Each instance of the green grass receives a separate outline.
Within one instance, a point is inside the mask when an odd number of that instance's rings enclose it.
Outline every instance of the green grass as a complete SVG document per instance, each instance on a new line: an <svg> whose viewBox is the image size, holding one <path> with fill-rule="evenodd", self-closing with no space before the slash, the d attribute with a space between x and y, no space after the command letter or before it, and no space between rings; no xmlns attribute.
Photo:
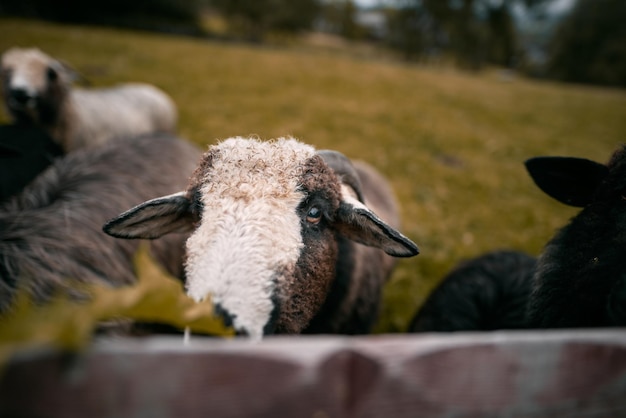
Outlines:
<svg viewBox="0 0 626 418"><path fill-rule="evenodd" d="M0 51L15 45L37 47L74 65L97 86L126 81L143 81L156 84L168 92L179 106L181 135L199 144L211 144L228 136L253 134L265 138L293 135L320 148L333 148L377 166L392 182L401 205L405 233L420 246L421 255L401 262L386 289L382 316L377 328L378 332L395 332L404 330L410 317L437 281L459 260L501 247L520 249L537 255L548 238L576 212L555 202L537 190L524 170L523 160L536 155L571 155L606 161L613 150L626 139L626 91L529 81L518 77L506 82L496 71L470 75L445 68L429 68L309 48L287 47L256 47L134 32L16 20L0 20Z"/></svg>

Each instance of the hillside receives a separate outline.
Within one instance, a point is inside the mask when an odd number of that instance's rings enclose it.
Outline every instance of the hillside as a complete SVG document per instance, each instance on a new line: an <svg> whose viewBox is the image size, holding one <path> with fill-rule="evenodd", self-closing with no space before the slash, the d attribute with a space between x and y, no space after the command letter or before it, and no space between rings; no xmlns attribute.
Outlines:
<svg viewBox="0 0 626 418"><path fill-rule="evenodd" d="M22 20L0 20L0 52L12 46L35 46L74 65L96 86L125 81L142 81L155 84L169 92L180 108L180 135L204 146L233 135L257 135L263 138L293 135L320 148L332 148L372 163L391 179L402 207L404 232L420 246L421 255L401 262L386 290L384 307L378 332L402 332L410 316L440 277L459 260L492 249L506 247L538 254L546 240L576 212L555 202L537 190L524 170L523 160L536 155L571 155L606 161L613 150L626 139L626 95L624 91L534 82L493 71L472 75L444 68L422 67L381 60L350 57L334 52L293 47L258 47L108 29L58 25Z"/></svg>

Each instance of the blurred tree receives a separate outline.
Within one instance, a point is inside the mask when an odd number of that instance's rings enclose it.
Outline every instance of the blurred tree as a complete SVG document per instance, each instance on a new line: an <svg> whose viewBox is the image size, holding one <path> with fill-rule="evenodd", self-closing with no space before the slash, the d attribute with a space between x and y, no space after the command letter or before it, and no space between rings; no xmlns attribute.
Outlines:
<svg viewBox="0 0 626 418"><path fill-rule="evenodd" d="M441 51L448 43L448 38L445 31L441 25L442 21L422 7L414 7L412 0L402 1L400 7L387 10L387 20L388 30L387 41L390 46L400 51L406 60L419 60L428 59L429 57L439 55Z"/></svg>
<svg viewBox="0 0 626 418"><path fill-rule="evenodd" d="M366 31L357 21L357 16L358 8L353 0L328 0L320 2L320 17L322 18L324 30L341 36L349 40L363 39L366 35Z"/></svg>
<svg viewBox="0 0 626 418"><path fill-rule="evenodd" d="M482 20L483 16L479 15L476 10L477 4L480 0L448 1L448 20L447 25L451 41L451 48L460 66L474 70L479 69L485 63L486 57L486 37L485 30ZM429 5L437 0L428 0L425 4Z"/></svg>
<svg viewBox="0 0 626 418"><path fill-rule="evenodd" d="M561 23L552 40L548 69L548 75L564 81L599 84L626 87L626 0L578 0L572 11Z"/></svg>
<svg viewBox="0 0 626 418"><path fill-rule="evenodd" d="M515 61L515 55L518 51L515 27L511 9L516 3L531 8L547 3L553 0L396 0L395 11L390 12L389 24L391 37L388 42L393 46L402 50L405 57L420 58L434 50L445 52L453 56L462 67L477 69L487 63L512 67Z"/></svg>
<svg viewBox="0 0 626 418"><path fill-rule="evenodd" d="M209 5L228 19L238 32L251 41L260 42L268 31L275 30L279 31L294 32L310 29L320 9L319 0L209 0Z"/></svg>
<svg viewBox="0 0 626 418"><path fill-rule="evenodd" d="M510 68L514 66L518 48L514 23L509 3L503 2L500 6L494 6L487 11L488 36L487 43L487 56L490 63Z"/></svg>
<svg viewBox="0 0 626 418"><path fill-rule="evenodd" d="M120 0L92 0L88 1L72 0L0 0L0 14L33 17L56 21L126 26L143 28L147 29L180 31L196 34L200 32L198 21L201 0L136 0L132 1Z"/></svg>

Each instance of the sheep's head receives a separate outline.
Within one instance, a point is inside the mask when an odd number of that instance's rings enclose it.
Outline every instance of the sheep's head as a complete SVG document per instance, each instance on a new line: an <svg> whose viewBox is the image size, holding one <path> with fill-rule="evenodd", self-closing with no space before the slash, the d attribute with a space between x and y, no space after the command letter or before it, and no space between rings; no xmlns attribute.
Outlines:
<svg viewBox="0 0 626 418"><path fill-rule="evenodd" d="M346 158L334 152L318 153L310 146L289 138L268 142L239 138L231 138L209 149L185 192L148 201L122 214L105 225L104 230L111 235L122 238L155 238L170 232L194 231L187 242L186 278L188 295L199 301L210 295L217 307L239 332L256 338L273 333L297 333L304 329L323 303L334 276L338 251L337 234L362 244L380 248L390 255L404 257L416 255L418 251L414 243L386 224L368 209L358 198L360 192L349 169L339 174L325 162L338 158L349 164ZM337 160L330 164L337 167Z"/></svg>
<svg viewBox="0 0 626 418"><path fill-rule="evenodd" d="M55 119L58 111L59 103L66 94L69 86L76 76L75 71L65 64L49 56L37 49L11 48L2 55L0 67L5 105L11 115L17 122L37 124L49 124Z"/></svg>
<svg viewBox="0 0 626 418"><path fill-rule="evenodd" d="M626 147L622 145L614 152L607 165L587 159L568 157L536 157L526 161L526 168L537 186L548 195L565 204L584 208L547 243L539 259L533 282L533 294L529 306L533 326L622 326L626 325L626 286L623 258L626 247Z"/></svg>

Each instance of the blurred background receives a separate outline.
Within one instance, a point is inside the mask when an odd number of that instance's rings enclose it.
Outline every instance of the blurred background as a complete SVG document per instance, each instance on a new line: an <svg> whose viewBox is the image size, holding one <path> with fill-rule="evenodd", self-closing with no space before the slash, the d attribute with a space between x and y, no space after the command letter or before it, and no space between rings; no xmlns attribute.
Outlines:
<svg viewBox="0 0 626 418"><path fill-rule="evenodd" d="M514 69L528 75L566 81L618 86L626 86L626 30L623 24L626 13L626 3L618 0L255 0L169 0L147 1L95 0L87 3L75 0L1 0L0 14L30 17L62 22L83 23L136 28L218 39L266 42L277 36L310 33L330 35L337 41L365 41L391 50L407 61L434 63L450 62L462 68L475 70L491 65Z"/></svg>
<svg viewBox="0 0 626 418"><path fill-rule="evenodd" d="M333 148L374 165L391 180L402 208L404 232L420 246L420 256L402 261L387 287L378 332L403 332L411 316L441 277L458 261L498 248L513 248L537 255L558 227L563 226L576 210L556 203L536 189L523 167L525 159L539 155L572 155L605 162L626 136L626 1L622 0L255 0L162 0L154 1L0 0L0 49L35 46L75 66L95 87L128 81L142 81L155 84L171 95L180 110L179 135L203 146L234 135L256 135L265 138L293 135L320 148Z"/></svg>

